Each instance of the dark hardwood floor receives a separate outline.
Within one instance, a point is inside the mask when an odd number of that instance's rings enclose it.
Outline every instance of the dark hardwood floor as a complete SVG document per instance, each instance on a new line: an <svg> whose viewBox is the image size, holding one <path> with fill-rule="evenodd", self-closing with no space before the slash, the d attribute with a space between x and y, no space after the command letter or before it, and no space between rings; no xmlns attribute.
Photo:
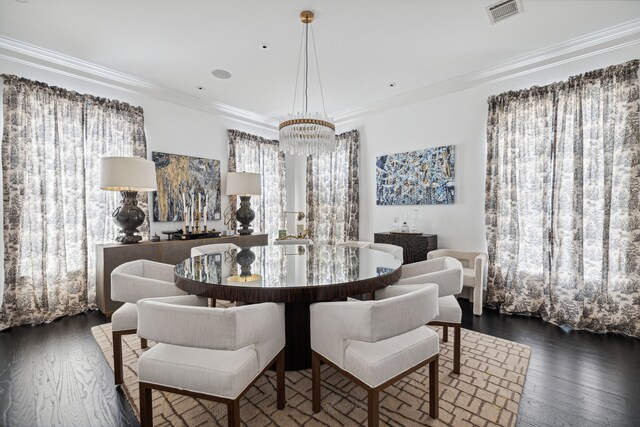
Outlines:
<svg viewBox="0 0 640 427"><path fill-rule="evenodd" d="M525 427L538 426L640 426L640 340L618 335L600 335L579 331L569 331L534 318L502 315L487 309L482 317L474 317L469 303L461 299L464 313L463 327L529 345L533 350L517 424ZM92 337L90 327L108 321L98 312L89 312L36 327L19 327L0 332L0 426L104 426L137 425L137 421L122 392L113 386L113 374Z"/></svg>
<svg viewBox="0 0 640 427"><path fill-rule="evenodd" d="M518 425L523 427L544 426L640 426L640 340L616 334L594 334L589 332L569 330L544 322L538 318L502 315L495 310L485 310L482 317L472 316L472 306L465 300L460 300L463 310L463 327L530 346L532 353L519 412Z"/></svg>
<svg viewBox="0 0 640 427"><path fill-rule="evenodd" d="M57 320L48 324L33 327L29 326L16 327L0 332L0 425L22 427L49 426L137 426L138 422L123 393L114 387L113 373L91 333L90 328L108 320L100 313L95 311Z"/></svg>

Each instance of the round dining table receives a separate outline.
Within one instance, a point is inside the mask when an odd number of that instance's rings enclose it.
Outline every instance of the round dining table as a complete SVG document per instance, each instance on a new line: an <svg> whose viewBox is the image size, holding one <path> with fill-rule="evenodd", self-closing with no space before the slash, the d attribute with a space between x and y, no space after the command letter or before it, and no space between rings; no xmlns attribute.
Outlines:
<svg viewBox="0 0 640 427"><path fill-rule="evenodd" d="M392 284L400 278L402 260L388 253L371 249L326 245L275 245L249 247L193 257L178 263L175 268L176 286L190 294L208 298L247 303L273 302L285 304L285 323L286 333L285 362L287 370L299 370L311 367L310 326L310 305L315 302L342 301L357 295L366 295Z"/></svg>

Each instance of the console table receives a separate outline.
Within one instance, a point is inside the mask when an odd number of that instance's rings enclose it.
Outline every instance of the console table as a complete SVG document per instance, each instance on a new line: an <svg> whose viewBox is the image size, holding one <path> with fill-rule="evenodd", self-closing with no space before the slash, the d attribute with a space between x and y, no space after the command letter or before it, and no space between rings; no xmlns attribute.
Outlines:
<svg viewBox="0 0 640 427"><path fill-rule="evenodd" d="M268 244L268 234L254 234L252 235L239 235L200 239L184 240L165 240L157 242L146 241L135 244L127 244L113 243L96 245L96 298L98 307L105 315L110 316L122 303L111 300L111 273L117 266L133 260L144 259L170 264L176 264L190 257L191 248L210 244L223 243L232 243L240 247L263 246Z"/></svg>
<svg viewBox="0 0 640 427"><path fill-rule="evenodd" d="M427 253L433 250L437 249L437 235L429 234L408 234L396 233L383 232L374 234L374 243L381 243L392 244L403 248L403 262L406 264L422 261L427 259Z"/></svg>

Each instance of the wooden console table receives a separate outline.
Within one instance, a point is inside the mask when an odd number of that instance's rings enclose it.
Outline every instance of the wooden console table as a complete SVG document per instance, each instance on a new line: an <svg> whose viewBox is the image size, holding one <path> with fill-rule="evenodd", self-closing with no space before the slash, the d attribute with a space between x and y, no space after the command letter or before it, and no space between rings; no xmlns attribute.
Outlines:
<svg viewBox="0 0 640 427"><path fill-rule="evenodd" d="M374 233L374 243L384 243L396 245L403 248L403 258L404 264L412 263L425 260L427 259L427 253L433 250L437 249L437 235L429 234L421 234L417 235L392 233L386 232Z"/></svg>
<svg viewBox="0 0 640 427"><path fill-rule="evenodd" d="M96 298L98 307L105 315L110 316L122 303L111 300L111 272L118 266L124 263L140 259L145 259L170 264L176 264L190 257L191 248L204 245L220 243L233 243L240 247L261 246L268 245L268 234L254 234L252 235L239 235L200 239L186 240L167 240L156 242L147 241L134 244L127 244L113 243L96 245Z"/></svg>

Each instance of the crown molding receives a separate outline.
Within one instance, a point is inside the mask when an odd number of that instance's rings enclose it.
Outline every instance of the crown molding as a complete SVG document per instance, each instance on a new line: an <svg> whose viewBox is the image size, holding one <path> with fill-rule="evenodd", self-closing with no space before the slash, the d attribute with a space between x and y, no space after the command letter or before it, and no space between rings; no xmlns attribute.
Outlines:
<svg viewBox="0 0 640 427"><path fill-rule="evenodd" d="M219 102L204 99L178 91L164 87L147 80L101 66L66 55L6 37L0 35L0 58L81 80L130 93L143 95L195 109L220 115L228 119L258 127L271 131L277 130L278 121L273 118Z"/></svg>
<svg viewBox="0 0 640 427"><path fill-rule="evenodd" d="M361 106L342 110L331 115L337 126L342 126L362 116L383 111L402 107L463 90L506 80L613 50L640 43L640 18L580 37L507 61L432 84L418 89L376 102ZM279 119L263 115L215 101L207 100L158 85L150 81L101 66L53 51L9 38L0 35L0 58L34 67L103 86L135 94L143 95L206 112L217 114L228 119L264 129L270 132L277 131Z"/></svg>
<svg viewBox="0 0 640 427"><path fill-rule="evenodd" d="M577 38L503 62L478 70L429 85L416 90L362 106L338 111L332 115L337 126L343 126L349 122L366 115L402 107L463 90L506 80L613 50L640 43L640 18L631 21Z"/></svg>

